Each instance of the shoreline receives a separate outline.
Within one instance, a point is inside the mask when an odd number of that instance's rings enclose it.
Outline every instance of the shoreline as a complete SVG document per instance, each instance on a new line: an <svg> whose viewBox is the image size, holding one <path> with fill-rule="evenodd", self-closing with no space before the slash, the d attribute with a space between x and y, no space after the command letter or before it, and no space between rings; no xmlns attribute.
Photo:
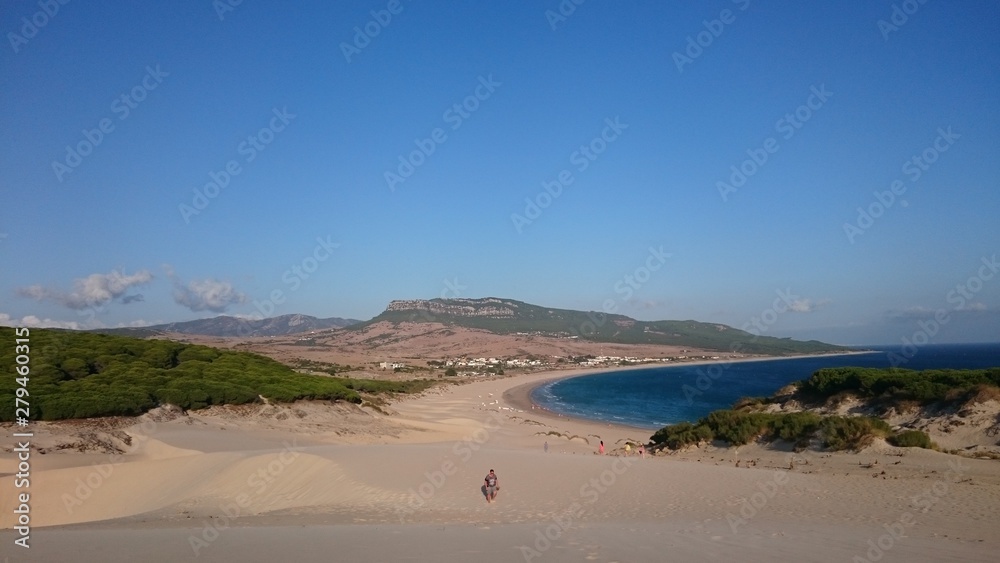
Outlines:
<svg viewBox="0 0 1000 563"><path fill-rule="evenodd" d="M581 367L489 378L438 388L390 405L394 413L320 401L195 412L129 430L136 448L123 455L65 453L31 457L31 505L32 545L43 560L68 560L82 553L100 553L102 561L132 561L144 553L146 562L264 560L293 550L309 561L334 553L343 560L412 560L458 563L474 555L484 563L509 561L519 547L548 551L542 561L620 560L658 562L667 551L694 560L709 552L756 563L776 559L810 560L820 548L826 559L848 560L866 551L870 541L887 541L885 524L896 525L905 514L912 525L892 553L897 559L994 561L998 543L993 532L1000 515L1000 466L994 461L965 459L934 451L875 444L863 451L828 454L820 451L793 452L753 444L732 448L712 444L695 450L646 452L645 459L623 450L626 443L645 443L650 431L565 416L521 404L532 388L549 381L647 366L614 369ZM9 494L0 499L0 539L12 542L16 502ZM0 487L13 491L18 455L0 452ZM483 474L495 467L504 487L496 503L483 501ZM599 440L606 445L605 455L598 455Z"/></svg>
<svg viewBox="0 0 1000 563"><path fill-rule="evenodd" d="M666 365L662 364L633 366L614 366L603 368L586 368L544 371L517 377L538 376L542 379L522 383L507 388L503 393L503 398L509 406L554 421L568 419L583 423L614 426L624 430L649 432L651 436L658 428L648 428L619 423L588 418L572 414L561 413L542 406L532 400L532 392L541 386L552 382L592 375L649 369L692 367L707 365L743 363L835 356L843 356L879 353L873 350L823 354L811 354L788 356L743 358L722 360L703 360Z"/></svg>

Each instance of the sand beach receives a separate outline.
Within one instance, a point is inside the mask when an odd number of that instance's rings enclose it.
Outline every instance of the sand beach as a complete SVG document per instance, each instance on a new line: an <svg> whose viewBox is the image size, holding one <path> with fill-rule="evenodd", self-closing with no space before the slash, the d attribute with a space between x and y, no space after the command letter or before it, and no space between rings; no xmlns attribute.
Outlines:
<svg viewBox="0 0 1000 563"><path fill-rule="evenodd" d="M529 389L548 380L583 373L563 370L436 388L378 411L351 406L308 403L213 408L189 413L154 411L124 427L87 431L121 447L123 455L93 450L71 453L50 448L67 440L67 425L36 424L34 443L46 453L32 453L30 491L30 550L15 546L17 457L12 451L1 455L0 548L10 561L264 561L294 559L300 561L756 561L995 560L998 545L994 530L1000 518L1000 463L880 444L858 453L783 452L760 447L706 448L680 453L624 457L623 444L646 442L652 431L573 419L532 407ZM496 502L488 505L481 491L484 475L495 468L502 486ZM596 454L601 439L607 454Z"/></svg>

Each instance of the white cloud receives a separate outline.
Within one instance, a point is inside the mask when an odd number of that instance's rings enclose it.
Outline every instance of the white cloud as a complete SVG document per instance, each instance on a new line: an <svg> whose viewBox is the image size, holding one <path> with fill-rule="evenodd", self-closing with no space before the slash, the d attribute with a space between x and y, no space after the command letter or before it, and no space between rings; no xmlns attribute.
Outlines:
<svg viewBox="0 0 1000 563"><path fill-rule="evenodd" d="M148 283L154 278L148 270L141 270L131 275L126 274L120 270L113 270L106 274L95 273L83 278L76 279L73 283L73 290L69 293L39 285L24 287L17 290L18 295L39 301L50 300L71 309L80 310L92 307L100 307L113 300L122 297L122 303L128 303L142 300L141 294L131 295L125 295L130 288Z"/></svg>
<svg viewBox="0 0 1000 563"><path fill-rule="evenodd" d="M173 295L175 302L186 307L194 312L207 311L222 313L231 305L246 303L248 299L246 295L236 290L231 283L208 278L201 280L193 280L185 284L174 272L172 267L168 265L162 266L174 285Z"/></svg>
<svg viewBox="0 0 1000 563"><path fill-rule="evenodd" d="M66 329L81 330L86 328L80 323L73 321L61 321L50 319L41 319L36 316L32 315L25 316L19 319L13 318L8 314L4 313L0 313L0 325L21 327L38 328L61 328Z"/></svg>
<svg viewBox="0 0 1000 563"><path fill-rule="evenodd" d="M17 292L20 296L34 299L40 301L49 297L50 291L44 288L40 285L34 285L26 287L18 288Z"/></svg>
<svg viewBox="0 0 1000 563"><path fill-rule="evenodd" d="M809 313L814 312L819 309L830 303L831 299L822 299L814 302L814 301L810 299L798 298L789 303L789 310L793 312L804 313Z"/></svg>
<svg viewBox="0 0 1000 563"><path fill-rule="evenodd" d="M235 313L229 316L240 320L249 321L259 321L264 318L258 313L242 314L237 314Z"/></svg>
<svg viewBox="0 0 1000 563"><path fill-rule="evenodd" d="M119 323L117 328L138 328L150 326L157 324L163 324L160 322L151 322L141 319L130 321L127 323Z"/></svg>

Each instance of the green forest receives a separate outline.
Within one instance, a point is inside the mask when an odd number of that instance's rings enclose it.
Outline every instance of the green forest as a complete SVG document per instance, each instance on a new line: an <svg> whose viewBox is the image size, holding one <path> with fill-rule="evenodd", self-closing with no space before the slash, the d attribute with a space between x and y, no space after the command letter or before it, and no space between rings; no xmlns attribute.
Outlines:
<svg viewBox="0 0 1000 563"><path fill-rule="evenodd" d="M236 352L164 340L148 340L94 333L31 328L26 350L16 346L25 344L12 328L2 327L0 331L0 363L6 375L0 381L0 395L10 399L0 403L0 421L14 421L17 407L25 407L25 403L15 404L15 391L25 382L28 396L20 395L28 403L29 419L52 420L112 416L135 416L162 405L171 404L186 409L198 409L212 405L253 403L265 398L277 402L289 402L302 399L361 402L361 393L398 393L419 392L434 383L427 381L391 382L301 374L270 358L244 352ZM27 380L16 372L18 356L26 351L30 359Z"/></svg>

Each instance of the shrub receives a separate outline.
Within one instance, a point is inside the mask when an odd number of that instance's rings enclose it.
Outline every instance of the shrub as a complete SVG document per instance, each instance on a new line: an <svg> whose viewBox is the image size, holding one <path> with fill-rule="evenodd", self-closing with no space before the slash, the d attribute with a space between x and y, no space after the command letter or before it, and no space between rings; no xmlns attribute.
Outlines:
<svg viewBox="0 0 1000 563"><path fill-rule="evenodd" d="M686 422L667 426L658 431L651 437L651 441L655 444L663 444L672 449L678 449L689 445L693 445L713 440L715 436L708 426L704 425L695 426Z"/></svg>
<svg viewBox="0 0 1000 563"><path fill-rule="evenodd" d="M898 447L916 447L928 449L934 449L933 443L927 434L918 430L906 430L890 437L886 440L891 444Z"/></svg>
<svg viewBox="0 0 1000 563"><path fill-rule="evenodd" d="M90 375L88 363L84 359L71 357L66 359L61 363L60 367L67 376L73 379L79 379L84 378Z"/></svg>
<svg viewBox="0 0 1000 563"><path fill-rule="evenodd" d="M877 418L832 416L824 417L812 412L778 413L749 413L730 410L718 410L693 424L687 422L667 426L654 433L650 440L655 444L662 444L674 449L716 439L722 440L737 446L746 444L760 438L771 440L779 439L794 443L798 446L804 446L819 432L823 437L825 446L832 450L861 449L869 445L875 437L885 437L892 433L887 423Z"/></svg>
<svg viewBox="0 0 1000 563"><path fill-rule="evenodd" d="M871 444L876 437L886 437L891 433L891 429L886 422L879 419L868 417L848 417L832 416L824 419L820 426L826 447L833 451L848 450L858 451Z"/></svg>
<svg viewBox="0 0 1000 563"><path fill-rule="evenodd" d="M211 348L204 346L189 346L180 351L175 358L179 364L188 361L192 361L211 362L220 356L219 352Z"/></svg>
<svg viewBox="0 0 1000 563"><path fill-rule="evenodd" d="M952 370L948 369L916 371L893 368L885 369L850 367L818 369L810 378L803 382L801 388L804 395L822 401L841 393L853 393L864 399L879 398L884 406L892 406L902 401L916 401L923 405L938 401L950 402L958 399L963 392L976 387L993 388L1000 386L1000 368L969 370Z"/></svg>
<svg viewBox="0 0 1000 563"><path fill-rule="evenodd" d="M789 413L782 415L775 420L773 424L773 433L779 438L786 441L799 443L808 440L819 428L823 418L819 415L811 412L799 412L795 413Z"/></svg>

